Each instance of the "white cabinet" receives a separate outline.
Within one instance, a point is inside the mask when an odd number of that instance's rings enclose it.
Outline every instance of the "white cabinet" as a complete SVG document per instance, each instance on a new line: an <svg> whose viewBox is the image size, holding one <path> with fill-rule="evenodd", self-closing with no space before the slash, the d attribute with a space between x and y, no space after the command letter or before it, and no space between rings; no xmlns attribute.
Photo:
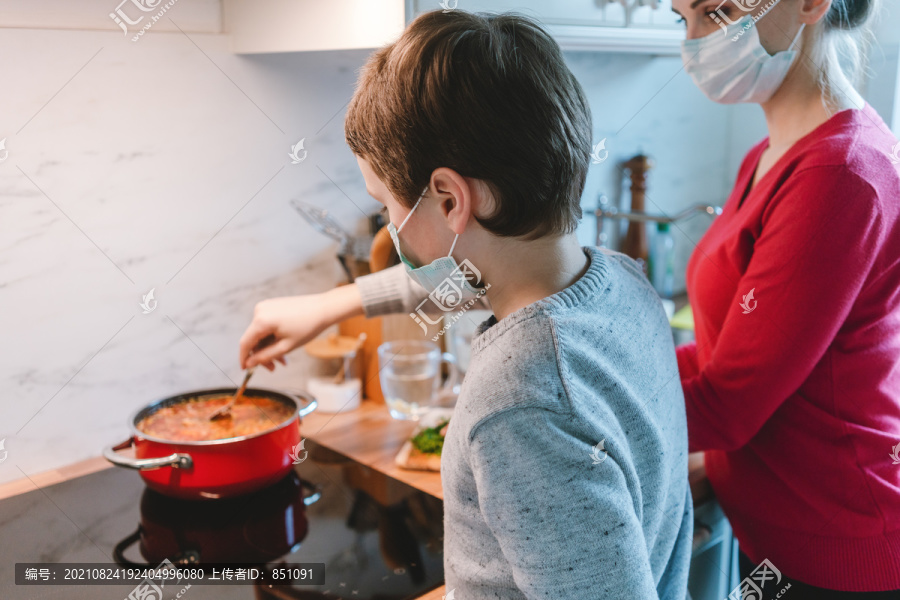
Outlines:
<svg viewBox="0 0 900 600"><path fill-rule="evenodd" d="M446 8L480 12L496 12L515 11L532 17L542 23L564 49L665 54L678 54L684 32L671 8L671 0L494 0L420 0L228 0L224 0L225 28L231 35L232 50L239 54L369 48L375 48L396 39L410 21L421 13Z"/></svg>
<svg viewBox="0 0 900 600"><path fill-rule="evenodd" d="M173 5L165 0L46 0L28 2L0 0L0 28L14 28L124 31L126 36L131 35L152 21L154 32L221 33L222 8L220 0L176 0Z"/></svg>
<svg viewBox="0 0 900 600"><path fill-rule="evenodd" d="M684 38L684 27L678 23L678 17L671 9L671 0L627 0L627 4L619 0L555 0L551 2L544 0L461 0L466 10L474 12L493 12L514 11L533 17L544 25L565 50L579 50L650 53L659 54L680 54L680 41ZM428 0L412 0L416 14L430 10L435 3Z"/></svg>
<svg viewBox="0 0 900 600"><path fill-rule="evenodd" d="M408 12L405 0L224 0L224 27L231 37L231 51L240 54L310 51L364 48L376 48L392 41L400 35L405 27Z"/></svg>
<svg viewBox="0 0 900 600"><path fill-rule="evenodd" d="M589 0L483 0L460 0L448 5L472 12L495 12L514 11L533 16L548 24L580 26L621 27L629 25L639 28L672 28L676 23L676 16L671 10L671 0ZM410 3L415 14L441 8L441 4L436 0L414 0Z"/></svg>

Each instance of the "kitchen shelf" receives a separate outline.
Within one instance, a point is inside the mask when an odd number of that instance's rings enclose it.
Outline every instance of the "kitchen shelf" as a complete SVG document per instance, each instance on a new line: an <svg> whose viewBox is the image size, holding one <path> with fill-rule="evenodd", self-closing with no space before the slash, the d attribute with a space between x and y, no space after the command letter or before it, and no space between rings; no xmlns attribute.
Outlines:
<svg viewBox="0 0 900 600"><path fill-rule="evenodd" d="M564 51L595 51L680 56L680 49L684 34L683 30L630 28L622 27L593 27L562 25L547 25L546 29L552 34Z"/></svg>

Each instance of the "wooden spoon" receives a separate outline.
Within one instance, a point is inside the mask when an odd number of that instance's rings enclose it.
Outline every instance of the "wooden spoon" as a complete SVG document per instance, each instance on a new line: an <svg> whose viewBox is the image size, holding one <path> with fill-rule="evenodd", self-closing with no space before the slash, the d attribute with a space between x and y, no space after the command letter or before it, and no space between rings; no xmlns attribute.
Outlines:
<svg viewBox="0 0 900 600"><path fill-rule="evenodd" d="M224 418L231 418L231 410L239 398L243 397L245 391L248 383L257 365L246 370L245 378L233 398L227 403L215 411L208 417L212 421ZM274 343L275 339L275 335L271 334L262 339L250 353L251 355L256 352Z"/></svg>
<svg viewBox="0 0 900 600"><path fill-rule="evenodd" d="M243 395L246 389L248 383L254 371L255 366L247 369L243 382L232 399L227 403L215 411L210 415L209 420L213 421L225 418L231 418L231 409Z"/></svg>

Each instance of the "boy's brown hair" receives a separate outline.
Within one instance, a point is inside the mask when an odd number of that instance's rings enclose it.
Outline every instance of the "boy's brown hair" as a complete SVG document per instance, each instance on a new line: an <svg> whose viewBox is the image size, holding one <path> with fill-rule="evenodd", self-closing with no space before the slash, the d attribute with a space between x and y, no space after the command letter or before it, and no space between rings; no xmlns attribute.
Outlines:
<svg viewBox="0 0 900 600"><path fill-rule="evenodd" d="M559 45L534 21L518 14L476 14L455 10L424 13L412 22L397 41L375 52L363 68L345 120L345 138L353 153L365 159L398 202L411 208L437 167L449 167L463 176L484 180L498 204L493 213L477 221L494 235L530 238L573 232L581 216L580 201L589 164L592 131L589 105L581 86L566 66Z"/></svg>

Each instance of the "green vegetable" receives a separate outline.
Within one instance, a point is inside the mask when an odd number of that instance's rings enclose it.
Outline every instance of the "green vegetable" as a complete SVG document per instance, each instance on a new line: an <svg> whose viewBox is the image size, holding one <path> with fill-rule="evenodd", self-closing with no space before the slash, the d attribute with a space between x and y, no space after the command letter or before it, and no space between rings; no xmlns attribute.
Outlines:
<svg viewBox="0 0 900 600"><path fill-rule="evenodd" d="M441 455L444 440L444 438L439 432L450 420L444 420L433 427L424 429L411 439L413 444L419 451L425 453Z"/></svg>

